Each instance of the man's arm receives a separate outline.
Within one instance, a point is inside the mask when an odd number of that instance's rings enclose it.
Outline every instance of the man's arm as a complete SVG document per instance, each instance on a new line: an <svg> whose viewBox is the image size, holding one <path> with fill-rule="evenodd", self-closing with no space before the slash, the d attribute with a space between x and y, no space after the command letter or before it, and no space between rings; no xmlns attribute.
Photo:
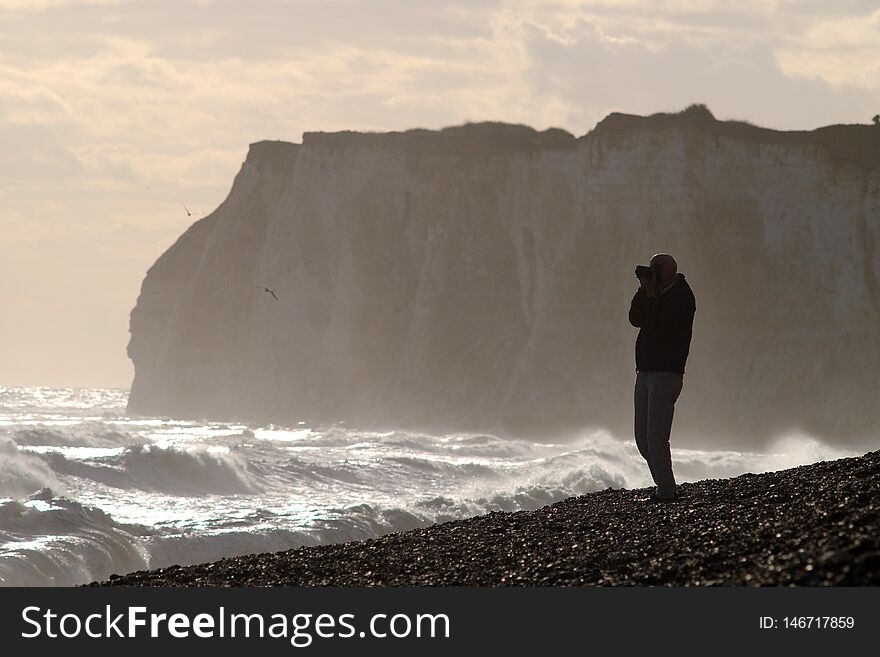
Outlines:
<svg viewBox="0 0 880 657"><path fill-rule="evenodd" d="M629 321L634 327L639 328L645 326L649 326L656 322L657 312L657 297L648 295L644 288L639 288L632 299L629 315Z"/></svg>
<svg viewBox="0 0 880 657"><path fill-rule="evenodd" d="M640 287L636 292L632 299L629 314L629 320L632 326L639 328L643 325L644 319L645 293Z"/></svg>
<svg viewBox="0 0 880 657"><path fill-rule="evenodd" d="M658 290L657 283L653 280L645 278L638 278L640 286L633 298L631 305L629 316L630 323L635 327L639 328L646 327L652 327L656 325L658 317Z"/></svg>
<svg viewBox="0 0 880 657"><path fill-rule="evenodd" d="M692 294L680 299L674 308L670 309L669 320L676 347L683 357L687 357L692 336L693 321L695 313L695 300Z"/></svg>

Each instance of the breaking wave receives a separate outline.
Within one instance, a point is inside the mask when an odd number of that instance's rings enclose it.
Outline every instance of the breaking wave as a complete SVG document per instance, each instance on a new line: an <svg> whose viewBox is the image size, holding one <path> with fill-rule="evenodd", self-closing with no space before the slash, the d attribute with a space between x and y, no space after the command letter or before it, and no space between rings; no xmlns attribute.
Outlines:
<svg viewBox="0 0 880 657"><path fill-rule="evenodd" d="M564 498L610 488L636 488L650 485L648 471L631 440L620 440L603 431L588 431L551 443L463 433L440 435L398 431L361 432L338 427L269 427L175 421L161 418L129 418L118 413L119 395L86 392L64 395L45 390L22 401L7 391L0 395L0 585L73 585L139 569L198 563L238 555L361 539L490 512L534 509ZM813 436L784 436L767 452L674 450L678 481L737 476L745 472L759 472L848 455ZM103 413L99 401L107 398L115 405ZM56 400L42 414L39 399Z"/></svg>
<svg viewBox="0 0 880 657"><path fill-rule="evenodd" d="M0 500L0 583L6 586L70 586L90 581L96 577L105 577L114 572L142 569L148 564L148 558L138 537L148 533L147 528L125 527L114 521L109 515L98 509L84 506L72 500L54 497L51 490L46 489L23 500Z"/></svg>

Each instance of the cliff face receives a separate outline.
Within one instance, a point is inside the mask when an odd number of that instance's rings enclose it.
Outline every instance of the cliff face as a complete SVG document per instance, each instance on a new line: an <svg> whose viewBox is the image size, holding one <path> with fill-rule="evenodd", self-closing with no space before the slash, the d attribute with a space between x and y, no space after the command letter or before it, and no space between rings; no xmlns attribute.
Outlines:
<svg viewBox="0 0 880 657"><path fill-rule="evenodd" d="M612 114L582 139L557 130L538 133L522 126L476 124L437 132L305 134L302 146L275 141L253 144L227 198L212 214L193 225L149 270L132 316L129 352L136 369L129 405L130 413L283 422L299 421L432 430L508 431L541 436L598 424L626 436L631 432L635 329L626 320L636 283L632 269L660 250L675 254L697 298L694 335L674 430L683 442L751 442L794 427L836 440L876 436L880 405L880 129L870 126L835 126L807 133L781 133L743 124L715 122L709 114L690 112L644 118Z"/></svg>

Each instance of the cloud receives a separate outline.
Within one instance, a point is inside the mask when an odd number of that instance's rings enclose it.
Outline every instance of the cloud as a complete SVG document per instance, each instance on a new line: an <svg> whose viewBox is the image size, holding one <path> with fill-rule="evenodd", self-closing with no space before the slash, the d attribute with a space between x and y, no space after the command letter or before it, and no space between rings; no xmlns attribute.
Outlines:
<svg viewBox="0 0 880 657"><path fill-rule="evenodd" d="M540 24L524 23L521 28L529 63L528 77L535 96L555 100L563 109L559 118L568 123L592 124L612 111L647 114L660 110L675 110L694 102L705 102L721 117L746 119L780 129L808 129L835 122L867 122L880 96L879 91L846 84L833 85L821 79L787 75L772 49L760 42L687 41L681 40L661 44L649 38L631 36L624 38L609 35L597 21L581 20L566 27L564 39Z"/></svg>
<svg viewBox="0 0 880 657"><path fill-rule="evenodd" d="M880 8L869 15L835 17L815 22L802 36L779 48L778 57L783 69L787 74L805 77L818 77L831 83L856 85L876 92L880 83Z"/></svg>
<svg viewBox="0 0 880 657"><path fill-rule="evenodd" d="M608 40L624 42L635 40L652 49L666 48L676 44L724 50L736 45L771 53L780 71L787 77L818 78L832 85L858 84L877 92L880 88L880 76L875 75L880 41L880 11L875 0L844 0L835 3L813 0L757 0L734 3L715 1L686 1L656 2L647 0L603 1L559 0L552 4L525 2L519 4L519 16L526 21L542 26L565 41L581 30L578 25L586 21L595 24Z"/></svg>
<svg viewBox="0 0 880 657"><path fill-rule="evenodd" d="M11 11L37 11L68 6L101 5L107 5L118 4L121 0L0 0L0 11L4 10Z"/></svg>

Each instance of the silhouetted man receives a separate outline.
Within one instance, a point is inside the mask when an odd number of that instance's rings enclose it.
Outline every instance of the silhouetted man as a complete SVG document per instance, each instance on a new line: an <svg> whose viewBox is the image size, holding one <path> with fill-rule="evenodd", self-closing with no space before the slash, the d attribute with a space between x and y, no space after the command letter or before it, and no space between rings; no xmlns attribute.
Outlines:
<svg viewBox="0 0 880 657"><path fill-rule="evenodd" d="M634 395L634 433L638 449L647 462L656 487L651 496L651 501L675 500L676 486L671 463L670 438L675 403L682 389L685 366L689 351L695 307L695 298L683 274L677 273L677 262L670 254L655 254L651 260L649 272L640 267L637 271L640 286L633 297L629 314L629 322L639 329L635 350L637 372Z"/></svg>

